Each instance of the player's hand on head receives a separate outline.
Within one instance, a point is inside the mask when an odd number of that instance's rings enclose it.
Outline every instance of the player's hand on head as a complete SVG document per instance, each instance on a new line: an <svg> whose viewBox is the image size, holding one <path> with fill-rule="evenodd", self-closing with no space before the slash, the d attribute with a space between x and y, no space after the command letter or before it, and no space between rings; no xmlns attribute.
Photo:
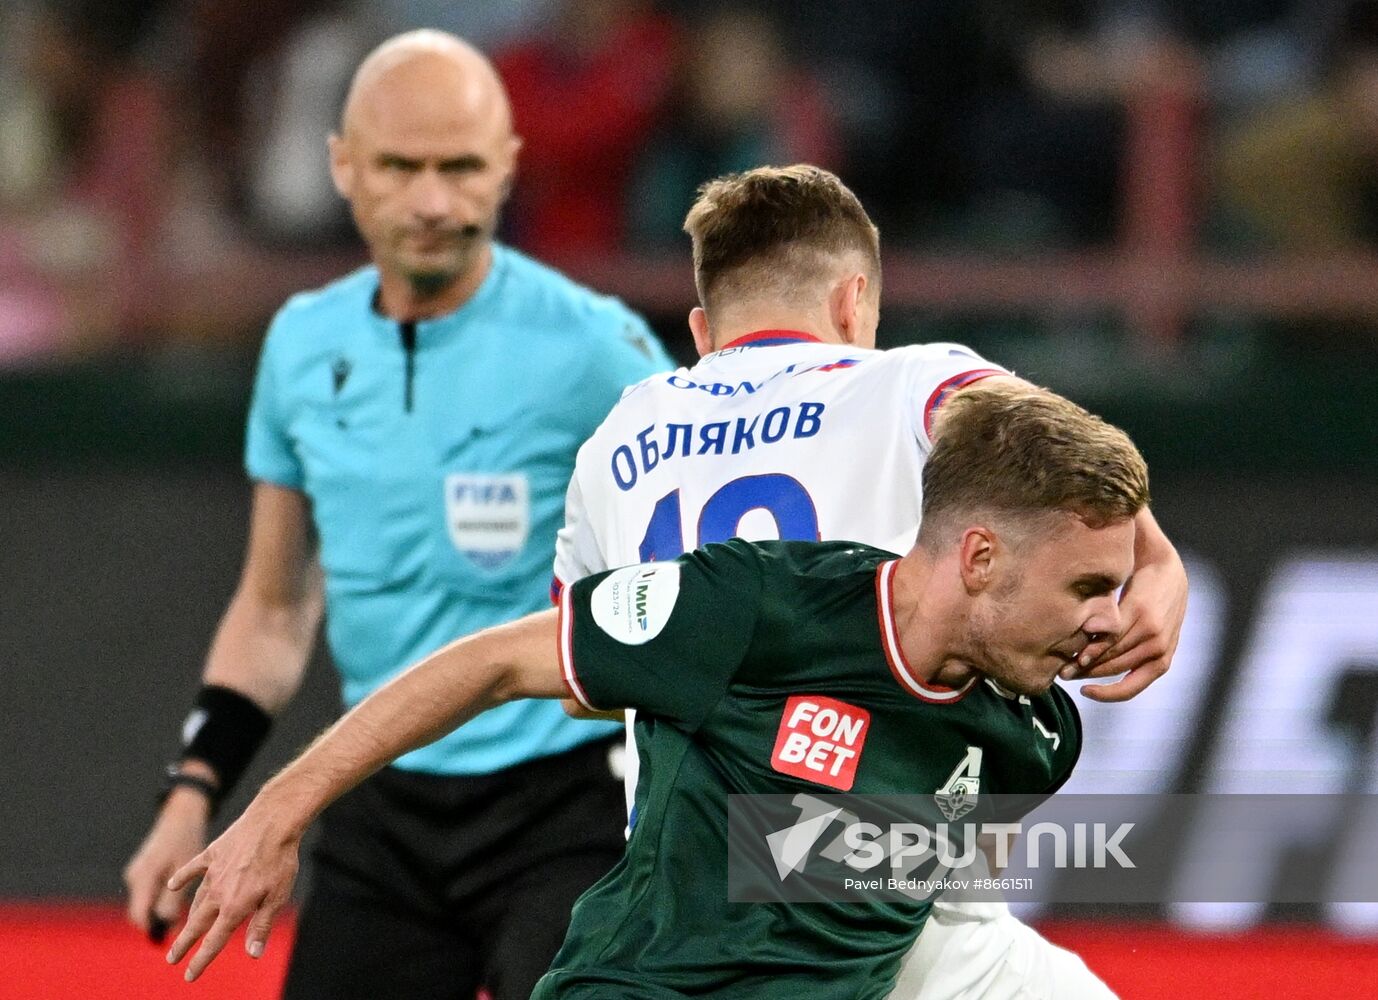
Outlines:
<svg viewBox="0 0 1378 1000"><path fill-rule="evenodd" d="M1178 645L1187 605L1188 582L1179 560L1168 564L1146 566L1138 569L1126 584L1121 596L1120 609L1124 629L1113 643L1089 645L1077 666L1064 668L1063 679L1120 678L1110 683L1083 686L1082 692L1086 697L1103 702L1120 702L1134 697L1167 672Z"/></svg>
<svg viewBox="0 0 1378 1000"><path fill-rule="evenodd" d="M167 888L178 893L194 880L200 878L185 924L166 957L170 965L180 962L200 940L200 945L188 965L185 978L193 982L224 947L237 927L249 920L245 949L253 958L261 957L274 919L289 899L298 867L299 833L288 831L275 821L270 809L255 803L225 833L172 875Z"/></svg>
<svg viewBox="0 0 1378 1000"><path fill-rule="evenodd" d="M145 839L124 869L123 878L128 896L127 915L130 922L146 934L156 944L161 943L169 927L177 923L185 908L185 893L168 890L167 883L170 876L205 848L210 804L199 792L188 790L174 790Z"/></svg>

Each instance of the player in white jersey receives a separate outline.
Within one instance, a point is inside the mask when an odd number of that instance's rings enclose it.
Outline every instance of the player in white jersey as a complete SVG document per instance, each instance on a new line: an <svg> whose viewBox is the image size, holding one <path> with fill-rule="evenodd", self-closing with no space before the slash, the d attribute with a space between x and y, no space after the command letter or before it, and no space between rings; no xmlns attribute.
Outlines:
<svg viewBox="0 0 1378 1000"><path fill-rule="evenodd" d="M929 449L928 424L946 395L979 379L1005 373L958 344L935 344L882 351L826 342L803 330L765 330L748 333L707 354L695 367L651 378L629 390L580 453L568 495L557 577L571 581L607 561L670 559L699 546L732 538L849 539L906 550L920 517L921 470Z"/></svg>
<svg viewBox="0 0 1378 1000"><path fill-rule="evenodd" d="M835 177L814 168L754 171L707 185L689 218L702 306L689 319L702 360L692 368L655 376L631 388L580 452L567 498L566 524L557 541L556 588L607 567L676 557L685 550L730 538L849 539L903 552L910 546L921 514L921 477L933 414L951 394L978 381L1012 376L960 345L936 344L875 351L878 252L866 252L875 232L861 207ZM1003 904L938 902L891 995L899 1000L1026 998L1089 1000L1114 996L1076 956L1049 943L1013 917ZM1138 615L1105 664L1135 670L1112 697L1135 693L1166 667L1184 609L1185 577L1171 546L1146 514L1135 568L1151 580L1132 599L1174 606L1159 617ZM630 822L635 823L633 792L638 762L629 723L628 781ZM772 263L763 289L743 289L740 271L759 276L762 256ZM1080 649L1062 651L1070 660L1103 652L1107 643L1086 635ZM858 234L861 252L835 251L850 230ZM750 255L737 252L746 230L756 237ZM801 272L782 286L777 279L792 268ZM826 249L809 253L809 238ZM816 220L813 232L799 218Z"/></svg>

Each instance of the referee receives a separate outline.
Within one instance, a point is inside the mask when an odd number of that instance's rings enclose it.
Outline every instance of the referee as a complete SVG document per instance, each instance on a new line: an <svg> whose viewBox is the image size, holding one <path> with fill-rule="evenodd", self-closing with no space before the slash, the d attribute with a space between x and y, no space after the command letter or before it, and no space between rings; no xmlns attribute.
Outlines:
<svg viewBox="0 0 1378 1000"><path fill-rule="evenodd" d="M125 871L131 922L156 938L181 915L184 900L163 888L169 876L203 848L214 806L228 794L301 681L322 614L346 705L352 706L408 664L458 637L548 605L549 563L577 450L628 385L670 364L642 320L615 300L599 296L492 240L519 150L503 86L486 58L453 36L422 30L385 41L358 68L329 149L333 182L348 202L374 263L322 289L293 297L274 318L263 347L248 424L245 465L255 484L247 555L241 579L214 639L155 824ZM619 725L572 720L553 702L517 701L502 706L379 773L326 811L284 994L289 999L470 998L483 986L498 1000L526 999L560 944L574 900L617 861L624 847L621 783L609 764Z"/></svg>

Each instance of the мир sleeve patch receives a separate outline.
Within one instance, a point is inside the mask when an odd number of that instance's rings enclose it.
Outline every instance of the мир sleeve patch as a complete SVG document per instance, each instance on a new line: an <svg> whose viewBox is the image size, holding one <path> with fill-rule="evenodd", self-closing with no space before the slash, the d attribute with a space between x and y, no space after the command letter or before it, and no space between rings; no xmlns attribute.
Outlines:
<svg viewBox="0 0 1378 1000"><path fill-rule="evenodd" d="M590 610L595 623L609 636L625 645L641 645L657 637L668 622L679 597L681 566L676 562L655 562L626 567L612 572L598 583L590 597Z"/></svg>

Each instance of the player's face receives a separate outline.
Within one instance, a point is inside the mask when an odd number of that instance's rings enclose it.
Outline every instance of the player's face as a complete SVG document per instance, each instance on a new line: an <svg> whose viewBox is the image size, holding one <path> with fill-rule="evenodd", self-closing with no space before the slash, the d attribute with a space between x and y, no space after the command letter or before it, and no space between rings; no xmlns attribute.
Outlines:
<svg viewBox="0 0 1378 1000"><path fill-rule="evenodd" d="M1094 529L1070 515L1059 531L1028 540L1005 553L999 579L979 601L971 620L968 644L974 666L1007 689L1029 695L1045 692L1063 668L1074 662L1094 635L1116 635L1121 628L1116 594L1133 569L1134 521L1124 521Z"/></svg>
<svg viewBox="0 0 1378 1000"><path fill-rule="evenodd" d="M350 122L346 136L331 142L338 186L350 202L357 226L381 271L403 277L418 288L441 287L466 274L479 263L494 232L514 168L518 141L512 136L505 112L500 107L453 100L444 88L426 89L395 87L374 97Z"/></svg>

